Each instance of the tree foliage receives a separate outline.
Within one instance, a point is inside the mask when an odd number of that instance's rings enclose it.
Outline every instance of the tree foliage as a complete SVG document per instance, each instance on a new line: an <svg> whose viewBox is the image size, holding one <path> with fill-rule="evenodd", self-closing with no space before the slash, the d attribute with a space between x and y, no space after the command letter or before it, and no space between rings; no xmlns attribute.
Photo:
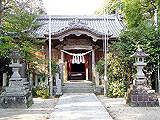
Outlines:
<svg viewBox="0 0 160 120"><path fill-rule="evenodd" d="M34 30L41 26L41 24L35 21L38 16L38 14L42 12L42 11L39 10L39 8L32 8L29 3L30 3L36 0L25 0L23 1L13 1L15 6L16 7L10 7L9 9L5 9L5 11L3 11L3 16L0 34L1 35L0 40L1 41L0 46L0 57L1 63L5 57L5 59L9 59L8 58L7 56L12 52L14 46L16 45L22 52L22 56L24 57L23 61L28 65L33 68L35 68L37 63L35 61L40 60L35 56L34 52L36 52L40 50L39 44L43 44L43 41L37 39L35 34L32 33ZM8 2L6 5L10 6L10 1L8 0ZM7 65L8 64L4 65L7 66Z"/></svg>
<svg viewBox="0 0 160 120"><path fill-rule="evenodd" d="M21 10L19 11L26 11L30 13L40 14L45 13L45 10L43 6L42 0L0 0L0 25L1 27L1 23L3 16L5 16L7 11L8 14L8 11L12 12L14 10L18 8Z"/></svg>
<svg viewBox="0 0 160 120"><path fill-rule="evenodd" d="M122 15L123 19L126 24L128 28L129 29L133 27L136 27L146 20L153 18L154 12L155 9L159 6L160 9L160 4L159 0L107 0L106 2L106 6L105 13L107 10L109 14L114 13L120 13ZM101 9L105 9L103 7L101 8L94 13L98 14L102 14L105 12ZM159 13L160 15L160 12Z"/></svg>
<svg viewBox="0 0 160 120"><path fill-rule="evenodd" d="M120 97L124 96L124 95L132 80L132 75L133 74L129 74L129 70L130 72L131 73L135 71L132 71L134 67L135 66L126 67L125 63L123 63L119 57L120 56L116 56L118 55L112 53L108 53L107 56L107 70L108 86L109 86L108 91L108 96L113 97ZM104 59L100 59L98 62L97 67L96 67L98 72L100 73L100 76L104 76Z"/></svg>
<svg viewBox="0 0 160 120"><path fill-rule="evenodd" d="M123 31L120 36L119 39L119 41L115 42L112 46L114 50L116 50L118 54L117 54L122 61L126 63L126 65L130 63L133 63L133 58L130 57L130 55L134 53L136 50L138 45L142 45L141 46L143 49L143 51L150 55L146 60L147 64L148 63L146 68L146 74L148 74L148 77L152 79L152 81L156 81L157 77L157 69L159 66L158 67L158 62L160 63L160 61L158 61L158 57L157 56L159 55L160 51L160 31L159 27L157 33L155 30L155 26L152 26L151 23L146 23L146 22L142 24L135 28L130 29L130 31ZM119 51L121 52L118 52Z"/></svg>
<svg viewBox="0 0 160 120"><path fill-rule="evenodd" d="M158 27L156 32L154 24L155 23L154 18L154 13L156 8L160 8L160 3L157 2L160 0L123 0L119 1L109 0L109 4L108 2L105 3L109 6L105 6L109 8L109 13L116 13L116 12L121 14L124 22L126 23L127 29L127 30L121 32L121 33L117 41L116 41L110 45L110 50L115 52L112 53L113 55L118 57L108 56L107 61L108 66L110 65L110 60L114 65L111 67L107 67L108 71L107 76L108 74L109 84L109 92L113 94L110 95L114 96L117 89L116 86L111 92L110 90L111 86L115 86L116 83L119 84L121 80L128 81L128 83L132 82L134 78L135 68L133 65L134 61L134 59L130 57L136 50L138 45L142 46L143 51L150 55L147 59L146 57L146 62L148 63L144 70L148 79L150 84L153 83L154 85L156 80L157 82L157 73L158 63L160 63L160 61L158 61L158 56L160 52L160 26L159 28L160 23L160 21ZM103 71L104 64L101 60L97 63L101 65L100 69ZM114 62L116 62L122 66L120 66L114 67L116 63ZM118 71L120 70L119 68L123 69L127 69L123 71L124 70ZM115 74L114 70L120 74ZM126 74L126 77L120 75ZM159 11L158 15L158 17L160 13ZM113 84L112 83L111 85L112 81L114 81ZM157 18L160 20L160 17ZM121 67L124 66L126 67ZM119 77L114 77L117 76Z"/></svg>

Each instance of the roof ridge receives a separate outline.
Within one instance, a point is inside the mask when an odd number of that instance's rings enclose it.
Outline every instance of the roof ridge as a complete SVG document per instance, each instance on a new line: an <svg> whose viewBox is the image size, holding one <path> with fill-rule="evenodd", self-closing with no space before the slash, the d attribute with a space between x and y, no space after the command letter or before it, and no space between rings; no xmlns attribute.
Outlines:
<svg viewBox="0 0 160 120"><path fill-rule="evenodd" d="M103 19L103 15L51 15L51 18L54 19L76 19L74 18L81 19ZM40 19L44 20L49 19L49 15L40 15L38 19ZM112 14L108 15L109 17L109 19L115 19L116 14Z"/></svg>

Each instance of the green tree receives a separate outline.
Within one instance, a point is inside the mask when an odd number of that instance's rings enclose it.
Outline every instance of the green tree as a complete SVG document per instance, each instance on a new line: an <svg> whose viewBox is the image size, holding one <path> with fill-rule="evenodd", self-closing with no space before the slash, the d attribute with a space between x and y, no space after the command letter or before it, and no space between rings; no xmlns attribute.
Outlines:
<svg viewBox="0 0 160 120"><path fill-rule="evenodd" d="M4 15L6 11L12 11L14 9L19 8L23 11L25 10L29 12L29 13L33 13L40 14L45 13L45 9L44 9L42 0L22 0L24 1L18 0L0 0L0 27L1 25L3 16L6 16Z"/></svg>
<svg viewBox="0 0 160 120"><path fill-rule="evenodd" d="M128 87L132 80L132 75L133 74L129 74L132 72L134 72L130 70L132 70L133 66L127 67L126 67L125 63L123 63L121 59L117 55L112 53L108 53L107 56L107 69L108 85L108 96L113 97L120 97L124 96L125 92L126 92ZM100 59L98 62L96 69L97 69L97 70L100 74L100 76L104 76L104 59ZM130 72L130 73L129 73L129 70Z"/></svg>
<svg viewBox="0 0 160 120"><path fill-rule="evenodd" d="M112 77L115 76L114 71L110 76L110 68L108 68L108 74L109 80L119 82L120 78L124 79L129 82L133 80L133 76L135 72L135 67L133 67L134 59L130 57L136 50L138 45L142 45L141 46L146 53L150 54L150 58L149 56L146 60L146 62L148 62L147 66L145 68L145 72L150 82L156 81L157 77L157 73L158 63L160 63L158 60L157 56L159 55L160 51L160 30L159 26L157 31L155 31L154 20L154 11L156 8L160 8L160 4L159 0L126 0L116 1L108 0L110 1L109 5L106 1L107 6L108 4L109 12L109 13L113 13L118 12L122 14L122 17L127 26L128 31L122 31L117 41L110 45L111 52L112 51L114 51L114 55L119 57L118 58L117 60L116 56L113 60L110 61L114 62L116 58L117 62L121 64L121 66L127 66L124 68L128 70L126 71L121 71L120 74L127 74L125 75L129 77L122 77L116 78L118 77ZM103 65L100 70L103 71ZM109 81L109 86L110 84L111 86L110 81ZM114 7L111 10L110 8Z"/></svg>
<svg viewBox="0 0 160 120"><path fill-rule="evenodd" d="M106 14L108 9L108 13L111 14L115 14L119 8L119 2L118 4L117 0L106 0L105 4L106 8L105 7L105 12ZM100 8L94 12L96 13L94 14L104 14L104 6L100 6L102 7Z"/></svg>
<svg viewBox="0 0 160 120"><path fill-rule="evenodd" d="M22 53L21 53L24 58L23 61L30 67L35 68L37 63L34 61L38 61L40 59L35 56L34 52L37 52L40 48L38 47L39 45L44 43L43 41L39 40L36 38L36 34L33 34L33 31L42 25L37 22L36 21L37 16L38 18L39 11L38 9L34 9L35 11L32 10L27 7L24 6L28 5L31 9L33 7L29 6L29 2L30 0L28 0L25 2L13 1L15 6L16 7L11 7L3 12L2 27L0 33L1 37L0 38L1 43L0 44L0 61L3 62L4 58L7 59L7 57L12 50L15 45L17 45L20 50L21 48ZM10 6L10 1L8 0L8 2L6 5ZM5 70L1 68L2 71L6 71ZM32 0L32 1L36 1L34 0ZM17 3L17 4L14 3L18 2ZM25 9L22 8L24 7Z"/></svg>
<svg viewBox="0 0 160 120"><path fill-rule="evenodd" d="M160 63L158 60L157 56L159 55L160 51L160 30L158 27L158 32L155 31L155 26L153 26L152 27L151 22L144 22L144 23L135 28L133 28L128 31L122 31L122 32L117 42L116 42L111 45L113 50L117 51L117 54L119 57L126 65L128 67L134 64L130 64L130 63L134 63L133 58L130 57L130 55L134 53L136 50L138 45L142 45L141 46L143 49L143 51L150 55L146 60L147 64L148 63L146 67L145 68L147 77L152 79L152 82L157 80L157 74L158 62ZM151 81L150 82L151 84Z"/></svg>
<svg viewBox="0 0 160 120"><path fill-rule="evenodd" d="M154 12L154 10L158 7L160 3L159 4L159 0L107 0L106 3L106 10L105 8L106 12L108 9L109 13L121 13L124 21L126 24L128 29L130 29L134 27L136 27L148 19L149 19L153 18ZM103 12L102 8L105 9L102 7L101 9L96 11L95 13L98 14L103 14L104 11Z"/></svg>

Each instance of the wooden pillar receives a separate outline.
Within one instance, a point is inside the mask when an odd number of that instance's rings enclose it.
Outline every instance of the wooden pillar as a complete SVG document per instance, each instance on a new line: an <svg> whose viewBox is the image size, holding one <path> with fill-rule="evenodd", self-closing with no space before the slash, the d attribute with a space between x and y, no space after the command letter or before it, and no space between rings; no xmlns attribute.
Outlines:
<svg viewBox="0 0 160 120"><path fill-rule="evenodd" d="M64 58L64 54L62 50L61 53L61 77L62 85L64 81L63 80L63 68Z"/></svg>
<svg viewBox="0 0 160 120"><path fill-rule="evenodd" d="M92 82L95 86L95 50L92 50Z"/></svg>

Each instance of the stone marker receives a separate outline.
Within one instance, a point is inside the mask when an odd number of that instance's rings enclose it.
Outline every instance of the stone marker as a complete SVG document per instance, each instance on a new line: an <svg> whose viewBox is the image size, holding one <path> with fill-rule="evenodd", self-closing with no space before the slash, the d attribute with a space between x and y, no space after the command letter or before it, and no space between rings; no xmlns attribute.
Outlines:
<svg viewBox="0 0 160 120"><path fill-rule="evenodd" d="M7 74L5 73L3 73L3 87L6 87L7 85Z"/></svg>
<svg viewBox="0 0 160 120"><path fill-rule="evenodd" d="M35 85L37 88L38 84L38 77L36 72L35 77Z"/></svg>
<svg viewBox="0 0 160 120"><path fill-rule="evenodd" d="M46 85L48 85L48 75L47 77L46 75L45 80Z"/></svg>
<svg viewBox="0 0 160 120"><path fill-rule="evenodd" d="M16 46L14 49L14 52L10 54L10 56L12 59L12 64L8 65L13 68L12 69L13 73L10 79L9 80L9 86L5 88L7 89L0 95L0 108L27 108L32 105L33 101L32 99L31 90L29 88L29 82L27 82L27 79L21 77L20 73L19 75L19 70L22 66L22 64L20 64L20 60L21 56L19 53L19 51Z"/></svg>
<svg viewBox="0 0 160 120"><path fill-rule="evenodd" d="M99 72L96 71L96 86L99 86Z"/></svg>
<svg viewBox="0 0 160 120"><path fill-rule="evenodd" d="M137 67L136 79L133 81L133 85L131 85L131 88L130 88L125 96L126 102L129 105L135 107L152 107L159 106L159 103L157 93L156 95L155 90L151 89L151 86L148 85L147 80L145 76L145 75L142 70L144 69L142 68L148 64L144 63L144 57L150 56L148 54L144 53L140 47L139 45L137 51L137 52L132 55L131 56L131 57L135 57L136 59L136 63L134 65L138 66Z"/></svg>
<svg viewBox="0 0 160 120"><path fill-rule="evenodd" d="M59 79L59 73L57 73L56 76L56 86L57 88L56 95L62 95L62 86L61 79Z"/></svg>
<svg viewBox="0 0 160 120"><path fill-rule="evenodd" d="M31 87L33 87L33 74L31 73L29 77L29 79Z"/></svg>

